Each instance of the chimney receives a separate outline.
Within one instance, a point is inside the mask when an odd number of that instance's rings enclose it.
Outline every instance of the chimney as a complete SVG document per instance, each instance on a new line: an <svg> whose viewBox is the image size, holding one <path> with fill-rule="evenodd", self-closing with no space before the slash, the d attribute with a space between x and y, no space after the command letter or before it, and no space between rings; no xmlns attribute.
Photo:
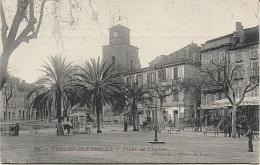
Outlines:
<svg viewBox="0 0 260 165"><path fill-rule="evenodd" d="M241 22L236 22L236 32L238 36L239 39L239 43L244 43L245 39L245 36L244 29Z"/></svg>

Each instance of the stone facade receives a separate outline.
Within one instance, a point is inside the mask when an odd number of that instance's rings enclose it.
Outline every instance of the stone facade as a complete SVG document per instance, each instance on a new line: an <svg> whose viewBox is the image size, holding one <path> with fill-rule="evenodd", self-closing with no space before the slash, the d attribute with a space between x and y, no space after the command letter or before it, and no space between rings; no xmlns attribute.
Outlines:
<svg viewBox="0 0 260 165"><path fill-rule="evenodd" d="M257 77L259 80L259 26L254 27L250 28L244 29L241 23L237 22L236 25L236 31L227 35L222 36L208 41L202 45L201 57L202 59L201 66L203 70L213 65L211 61L215 63L220 63L225 58L227 59L228 65L231 71L235 67L240 67L241 72L234 74L234 78L232 82L235 93L237 99L241 98L242 91L245 87L244 83L248 83L252 77ZM212 87L203 88L201 98L201 105L204 112L204 117L206 114L210 118L220 118L231 115L232 106L225 95L225 90L221 87ZM245 94L245 98L238 108L241 113L247 116L248 120L254 118L255 122L259 124L259 92L258 94L259 87ZM229 87L227 92L231 93L231 89Z"/></svg>
<svg viewBox="0 0 260 165"><path fill-rule="evenodd" d="M13 78L9 78L2 90L1 93L1 121L7 121L24 120L29 119L35 117L35 112L29 108L30 104L35 96L33 94L30 98L26 98L32 88L32 85L25 82L26 81L21 81L17 78ZM10 95L10 98L8 102L5 100L9 98Z"/></svg>
<svg viewBox="0 0 260 165"><path fill-rule="evenodd" d="M109 63L113 63L115 64L115 68L117 71L126 72L124 71L135 70L141 68L141 65L139 59L138 52L138 48L134 46L130 45L130 29L127 28L121 25L117 25L109 29L109 45L106 45L102 47L102 60L107 62Z"/></svg>
<svg viewBox="0 0 260 165"><path fill-rule="evenodd" d="M135 71L130 71L124 74L126 83L131 84L136 82L140 85L144 85L147 86L156 84L160 86L169 85L176 81L180 81L187 78L192 78L192 76L195 76L200 67L200 63L199 56L200 47L193 43L169 55L163 57L165 58L172 59L166 63L164 60L159 61L158 58L149 63L150 65L149 67L140 69ZM189 93L190 92L178 91L164 99L162 111L160 115L160 124L166 124L171 121L174 126L178 127L183 125L185 121L188 121L190 117L190 111L192 111L194 106L193 101ZM153 123L155 116L155 107L159 106L159 100L154 98L152 102L148 101L143 101L138 104L138 111L140 115L139 123L141 123L151 117Z"/></svg>

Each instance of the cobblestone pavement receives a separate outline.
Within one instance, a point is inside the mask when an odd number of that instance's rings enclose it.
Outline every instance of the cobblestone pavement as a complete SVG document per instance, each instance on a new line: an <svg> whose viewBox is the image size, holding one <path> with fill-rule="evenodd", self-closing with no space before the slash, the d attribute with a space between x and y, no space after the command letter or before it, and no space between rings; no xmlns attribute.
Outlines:
<svg viewBox="0 0 260 165"><path fill-rule="evenodd" d="M180 163L259 163L259 141L253 140L254 152L247 152L247 138L234 139L221 136L215 138L213 134L207 137L203 136L203 132L196 132L182 131L178 134L174 133L170 134L164 131L158 135L160 141L165 141L165 144L151 144L147 141L152 141L154 137L154 131L144 131L134 132L130 130L127 133L122 131L123 128L106 126L103 130L102 134L97 134L95 130L92 130L92 134L82 134L59 136L55 135L55 129L44 129L38 130L38 133L29 136L28 131L22 131L18 137L10 136L1 136L1 162L4 163L95 163Z"/></svg>

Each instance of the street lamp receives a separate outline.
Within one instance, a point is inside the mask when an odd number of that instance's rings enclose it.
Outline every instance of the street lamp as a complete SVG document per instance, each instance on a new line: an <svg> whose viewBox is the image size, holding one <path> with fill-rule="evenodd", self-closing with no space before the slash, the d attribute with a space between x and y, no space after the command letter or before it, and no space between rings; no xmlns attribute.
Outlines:
<svg viewBox="0 0 260 165"><path fill-rule="evenodd" d="M157 100L155 95L155 135L154 142L158 142L158 135L157 137L158 131L158 117L157 104Z"/></svg>
<svg viewBox="0 0 260 165"><path fill-rule="evenodd" d="M154 94L155 102L155 134L154 141L149 141L149 143L156 144L161 144L166 142L163 141L159 141L158 138L158 114L157 105L157 101L156 94ZM155 68L155 76L154 81L155 79L155 86L156 84L156 65Z"/></svg>

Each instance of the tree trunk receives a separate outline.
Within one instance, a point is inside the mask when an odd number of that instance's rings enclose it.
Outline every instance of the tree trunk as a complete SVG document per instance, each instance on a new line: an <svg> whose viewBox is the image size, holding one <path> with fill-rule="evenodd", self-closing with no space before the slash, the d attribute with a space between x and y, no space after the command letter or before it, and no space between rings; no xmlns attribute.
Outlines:
<svg viewBox="0 0 260 165"><path fill-rule="evenodd" d="M43 115L44 107L41 107L41 121L43 121Z"/></svg>
<svg viewBox="0 0 260 165"><path fill-rule="evenodd" d="M29 113L28 118L30 121L31 117L31 108L28 109L28 115Z"/></svg>
<svg viewBox="0 0 260 165"><path fill-rule="evenodd" d="M161 133L163 121L162 111L163 103L163 99L160 99L160 107L159 111L157 115L158 115L158 120L157 118L158 123L157 121L158 132Z"/></svg>
<svg viewBox="0 0 260 165"><path fill-rule="evenodd" d="M235 104L233 105L232 114L232 138L236 138L236 117L237 105Z"/></svg>
<svg viewBox="0 0 260 165"><path fill-rule="evenodd" d="M6 102L6 108L5 106L6 111L5 116L5 121L7 121L8 108L8 102Z"/></svg>
<svg viewBox="0 0 260 165"><path fill-rule="evenodd" d="M194 103L194 117L195 121L193 125L195 131L196 126L197 116L197 105L195 101Z"/></svg>
<svg viewBox="0 0 260 165"><path fill-rule="evenodd" d="M135 112L132 112L133 120L133 131L136 131L136 117Z"/></svg>
<svg viewBox="0 0 260 165"><path fill-rule="evenodd" d="M200 132L202 132L202 122L203 112L201 108L201 105L200 108Z"/></svg>
<svg viewBox="0 0 260 165"><path fill-rule="evenodd" d="M133 123L133 131L136 131L136 102L134 98L133 101L131 108L132 106Z"/></svg>
<svg viewBox="0 0 260 165"><path fill-rule="evenodd" d="M136 110L137 108L136 117L136 131L139 131L139 124L140 126L139 119L139 113L137 107Z"/></svg>
<svg viewBox="0 0 260 165"><path fill-rule="evenodd" d="M49 114L49 118L47 119L49 119L49 123L51 123L51 109L49 109L49 113L47 114Z"/></svg>
<svg viewBox="0 0 260 165"><path fill-rule="evenodd" d="M101 117L102 113L101 112L97 112L97 133L102 133L101 126L102 125L101 121Z"/></svg>
<svg viewBox="0 0 260 165"><path fill-rule="evenodd" d="M96 106L97 120L97 133L102 133L101 127L102 123L101 124L102 109L102 103L99 96L98 98L97 96L96 102Z"/></svg>
<svg viewBox="0 0 260 165"><path fill-rule="evenodd" d="M7 77L7 70L9 59L11 52L12 51L7 52L5 51L1 54L0 63L0 92L4 86L5 82L6 84L7 79L8 75Z"/></svg>
<svg viewBox="0 0 260 165"><path fill-rule="evenodd" d="M197 118L197 104L198 103L194 102L194 118Z"/></svg>
<svg viewBox="0 0 260 165"><path fill-rule="evenodd" d="M58 123L61 123L61 93L60 92L56 92L56 101L57 105L56 103L57 109L57 113Z"/></svg>

